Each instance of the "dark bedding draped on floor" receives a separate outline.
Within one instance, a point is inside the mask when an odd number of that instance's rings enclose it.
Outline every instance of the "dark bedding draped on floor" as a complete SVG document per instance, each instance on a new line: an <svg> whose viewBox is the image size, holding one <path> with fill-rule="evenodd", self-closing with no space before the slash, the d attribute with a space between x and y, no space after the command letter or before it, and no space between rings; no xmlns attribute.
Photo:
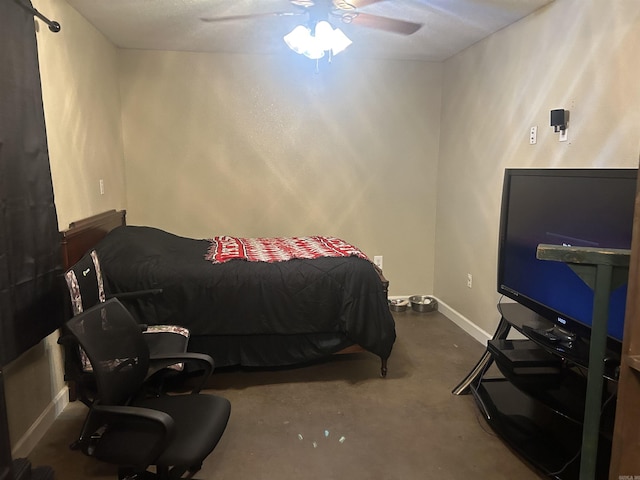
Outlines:
<svg viewBox="0 0 640 480"><path fill-rule="evenodd" d="M33 15L13 1L5 0L0 3L0 18L2 22L0 29L0 365L10 362L59 327L63 320L63 297L60 289L61 259L59 247L57 217L54 202L45 128L34 22Z"/></svg>

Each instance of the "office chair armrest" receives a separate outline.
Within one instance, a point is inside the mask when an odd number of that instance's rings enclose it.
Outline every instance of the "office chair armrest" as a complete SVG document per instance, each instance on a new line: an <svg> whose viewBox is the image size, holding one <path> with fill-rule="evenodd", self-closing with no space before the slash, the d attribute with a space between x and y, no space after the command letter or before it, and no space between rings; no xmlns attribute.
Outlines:
<svg viewBox="0 0 640 480"><path fill-rule="evenodd" d="M214 361L209 355L200 353L186 352L185 353L169 354L160 354L150 357L150 366L147 378L162 369L177 363L193 363L203 370L200 384L195 387L191 393L199 393L202 389L208 379L212 374L214 369Z"/></svg>
<svg viewBox="0 0 640 480"><path fill-rule="evenodd" d="M145 467L153 463L166 448L175 434L175 424L173 418L166 413L156 410L141 407L129 406L105 406L94 403L88 417L79 442L86 454L111 463L134 465Z"/></svg>
<svg viewBox="0 0 640 480"><path fill-rule="evenodd" d="M154 289L149 289L136 291L116 293L106 293L106 299L115 298L119 300L123 300L139 298L145 296L162 294L164 289L158 288Z"/></svg>
<svg viewBox="0 0 640 480"><path fill-rule="evenodd" d="M171 416L164 412L157 410L150 409L142 407L113 405L102 405L97 403L92 406L92 413L101 415L101 421L109 420L109 418L120 419L117 417L138 417L161 425L168 434L172 432L175 427L174 422Z"/></svg>

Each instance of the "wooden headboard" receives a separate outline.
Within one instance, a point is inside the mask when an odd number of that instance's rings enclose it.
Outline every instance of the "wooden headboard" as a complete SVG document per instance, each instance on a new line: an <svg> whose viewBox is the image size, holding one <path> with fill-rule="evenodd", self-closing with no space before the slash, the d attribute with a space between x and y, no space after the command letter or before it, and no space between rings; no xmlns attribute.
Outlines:
<svg viewBox="0 0 640 480"><path fill-rule="evenodd" d="M65 270L76 263L86 252L97 244L105 235L116 227L126 225L126 210L111 210L77 221L70 223L68 229L61 232L61 243L64 266Z"/></svg>

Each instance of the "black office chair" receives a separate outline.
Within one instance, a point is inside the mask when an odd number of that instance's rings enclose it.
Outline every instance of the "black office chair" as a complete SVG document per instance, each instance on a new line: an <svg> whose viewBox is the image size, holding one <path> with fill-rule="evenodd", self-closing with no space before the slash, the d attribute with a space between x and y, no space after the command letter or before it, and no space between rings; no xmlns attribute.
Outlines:
<svg viewBox="0 0 640 480"><path fill-rule="evenodd" d="M161 294L161 288L116 294L109 294L105 288L98 256L96 250L91 250L65 272L64 276L70 294L72 313L76 315L93 306L114 297L123 301ZM84 352L64 330L58 342L65 348L65 380L69 384L71 400L79 399L89 407L92 403L95 390L95 381L93 377L93 368ZM187 328L175 325L139 325L145 334L152 358L158 355L186 352L190 333ZM183 369L181 362L167 367L161 376L157 374L150 385L157 391L161 391L169 379L174 379ZM161 370L152 359L151 367L155 371Z"/></svg>
<svg viewBox="0 0 640 480"><path fill-rule="evenodd" d="M163 480L180 478L187 471L193 473L200 469L203 461L213 451L223 434L230 415L230 404L227 399L217 396L199 393L213 370L213 360L208 355L193 353L163 356L165 363L197 361L208 373L190 394L176 394L151 397L140 394L142 385L148 376L149 366L149 350L143 334L132 316L117 299L109 299L71 318L65 325L85 351L93 367L97 388L97 395L90 409L79 440L79 446L85 454L106 462L119 465L119 479L137 479L158 478ZM156 467L156 475L147 470L151 465Z"/></svg>

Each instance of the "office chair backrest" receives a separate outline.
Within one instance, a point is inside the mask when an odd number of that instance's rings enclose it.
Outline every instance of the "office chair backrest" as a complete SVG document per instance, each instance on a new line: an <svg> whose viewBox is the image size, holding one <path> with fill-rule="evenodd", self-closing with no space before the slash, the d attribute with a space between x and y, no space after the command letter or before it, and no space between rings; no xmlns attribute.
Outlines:
<svg viewBox="0 0 640 480"><path fill-rule="evenodd" d="M106 297L103 280L97 254L95 249L86 254L75 264L65 272L65 278L71 297L71 302L74 315L75 315L97 304L105 301Z"/></svg>
<svg viewBox="0 0 640 480"><path fill-rule="evenodd" d="M76 445L85 453L102 461L118 465L118 479L164 479L193 478L193 473L201 468L203 461L215 448L224 432L229 418L231 405L226 398L200 393L201 385L188 394L162 395L147 395L143 383L148 378L150 361L148 344L132 315L115 297L73 316L66 324L72 336L85 350L94 368L94 375L97 386L97 395L89 410ZM213 368L213 360L207 355L191 353L183 355L182 360L200 364L205 373L203 382L209 378Z"/></svg>
<svg viewBox="0 0 640 480"><path fill-rule="evenodd" d="M100 405L125 405L139 392L149 367L149 350L141 330L131 315L115 297L84 311L82 315L72 317L66 325L76 337L92 363L97 386Z"/></svg>

